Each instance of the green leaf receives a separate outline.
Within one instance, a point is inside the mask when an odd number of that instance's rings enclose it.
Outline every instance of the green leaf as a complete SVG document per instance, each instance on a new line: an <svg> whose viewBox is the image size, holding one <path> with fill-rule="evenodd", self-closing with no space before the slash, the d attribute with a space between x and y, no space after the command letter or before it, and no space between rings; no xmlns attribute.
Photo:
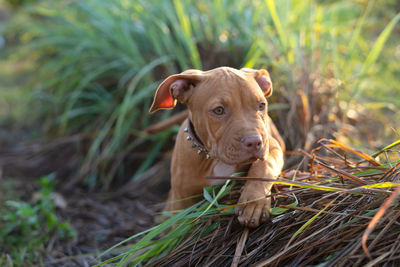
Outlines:
<svg viewBox="0 0 400 267"><path fill-rule="evenodd" d="M274 207L273 209L272 207L270 211L271 215L275 216L280 215L284 213L290 209L288 208ZM296 198L296 201L287 205L288 206L294 207L298 206L298 201Z"/></svg>
<svg viewBox="0 0 400 267"><path fill-rule="evenodd" d="M213 199L206 188L203 188L203 196L208 202L212 203L213 201Z"/></svg>

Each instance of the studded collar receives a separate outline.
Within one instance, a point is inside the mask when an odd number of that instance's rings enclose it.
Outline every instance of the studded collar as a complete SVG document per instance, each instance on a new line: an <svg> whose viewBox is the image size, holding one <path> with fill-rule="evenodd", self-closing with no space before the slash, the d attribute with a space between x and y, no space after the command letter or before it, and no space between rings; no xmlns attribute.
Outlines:
<svg viewBox="0 0 400 267"><path fill-rule="evenodd" d="M210 154L209 153L205 147L203 143L199 138L196 133L193 125L189 118L187 119L188 123L187 122L188 127L184 128L184 132L187 134L186 139L187 141L191 142L191 148L196 149L198 154L205 153L206 159L208 159L210 158Z"/></svg>

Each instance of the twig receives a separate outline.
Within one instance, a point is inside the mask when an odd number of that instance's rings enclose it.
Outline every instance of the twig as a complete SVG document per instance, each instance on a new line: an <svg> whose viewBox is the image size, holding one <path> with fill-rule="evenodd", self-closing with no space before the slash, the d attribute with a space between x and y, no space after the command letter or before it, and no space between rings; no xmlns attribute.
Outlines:
<svg viewBox="0 0 400 267"><path fill-rule="evenodd" d="M247 228L246 227L243 231L239 241L236 247L236 248L233 260L231 266L232 267L237 267L239 263L244 247L248 237L249 229Z"/></svg>

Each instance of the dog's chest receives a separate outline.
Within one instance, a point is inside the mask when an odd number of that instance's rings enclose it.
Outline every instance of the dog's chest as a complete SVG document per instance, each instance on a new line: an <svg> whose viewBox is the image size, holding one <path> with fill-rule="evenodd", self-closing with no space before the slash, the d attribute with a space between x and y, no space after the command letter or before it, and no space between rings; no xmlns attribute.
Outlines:
<svg viewBox="0 0 400 267"><path fill-rule="evenodd" d="M217 161L214 166L213 169L213 175L216 176L231 176L236 170L236 166L234 165L230 165ZM211 185L217 185L224 184L225 182L225 180L221 180L223 179L219 180L213 180L211 181Z"/></svg>

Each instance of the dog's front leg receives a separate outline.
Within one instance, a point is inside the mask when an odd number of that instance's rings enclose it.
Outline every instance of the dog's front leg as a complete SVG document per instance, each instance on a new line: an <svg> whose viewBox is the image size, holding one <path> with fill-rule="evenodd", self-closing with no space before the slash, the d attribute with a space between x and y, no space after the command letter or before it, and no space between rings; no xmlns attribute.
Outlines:
<svg viewBox="0 0 400 267"><path fill-rule="evenodd" d="M251 179L246 181L238 203L250 202L236 207L235 212L241 225L248 227L257 227L260 223L268 221L271 204L271 197L265 198L265 196L271 192L272 183L260 181L251 181ZM248 177L269 178L275 179L281 172L283 165L283 152L281 147L275 139L271 138L270 141L270 150L267 159L263 160L258 160L252 164L248 172Z"/></svg>

